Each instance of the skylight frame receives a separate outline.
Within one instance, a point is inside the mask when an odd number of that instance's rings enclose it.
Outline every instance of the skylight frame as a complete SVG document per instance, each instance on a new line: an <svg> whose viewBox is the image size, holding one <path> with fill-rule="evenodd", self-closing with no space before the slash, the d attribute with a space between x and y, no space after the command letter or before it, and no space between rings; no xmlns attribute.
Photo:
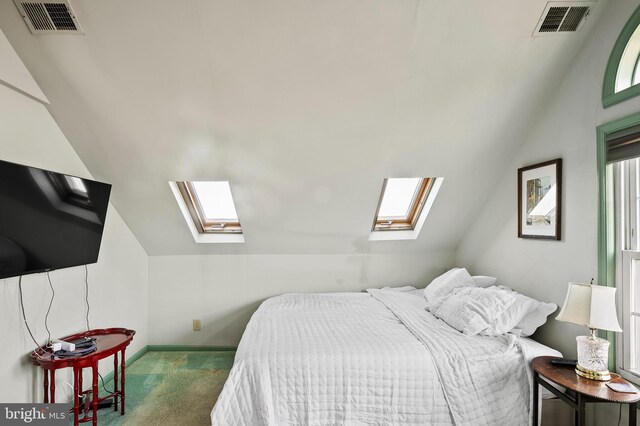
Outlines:
<svg viewBox="0 0 640 426"><path fill-rule="evenodd" d="M243 234L240 220L232 220L220 219L212 220L205 215L204 211L192 182L186 181L177 181L175 183L197 230L199 234Z"/></svg>
<svg viewBox="0 0 640 426"><path fill-rule="evenodd" d="M405 231L414 231L430 193L434 186L436 178L419 178L422 180L416 186L416 190L409 206L408 205L407 214L403 217L380 217L379 213L386 191L389 178L385 178L374 217L372 232Z"/></svg>

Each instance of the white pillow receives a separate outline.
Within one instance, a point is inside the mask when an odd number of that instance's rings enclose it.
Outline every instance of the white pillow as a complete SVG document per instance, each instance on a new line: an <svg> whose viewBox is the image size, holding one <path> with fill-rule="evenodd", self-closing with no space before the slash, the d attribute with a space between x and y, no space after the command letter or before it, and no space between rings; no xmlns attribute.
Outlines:
<svg viewBox="0 0 640 426"><path fill-rule="evenodd" d="M497 282L497 278L496 277L484 276L472 276L472 277L474 281L477 286L486 288L487 287L493 286Z"/></svg>
<svg viewBox="0 0 640 426"><path fill-rule="evenodd" d="M553 303L538 302L538 307L519 322L515 328L522 329L521 336L527 337L533 334L537 328L545 324L549 315L556 311L557 305Z"/></svg>
<svg viewBox="0 0 640 426"><path fill-rule="evenodd" d="M458 289L447 297L437 306L431 311L436 317L441 319L455 329L467 335L476 335L489 326L495 318L501 314L512 304L515 299L515 293L505 291L496 287L483 288L474 286Z"/></svg>
<svg viewBox="0 0 640 426"><path fill-rule="evenodd" d="M494 320L490 326L480 334L491 335L498 335L510 332L515 333L523 337L531 336L536 329L545 323L548 315L552 314L557 308L557 304L541 302L537 300L521 294L506 286L497 286L504 291L513 292L516 296L514 303L506 309L504 313Z"/></svg>
<svg viewBox="0 0 640 426"><path fill-rule="evenodd" d="M539 302L533 299L508 289L503 288L502 291L510 292L514 294L515 298L513 302L503 313L493 320L489 327L488 327L480 333L484 335L494 336L508 333L518 326L518 325L525 317L533 312L537 309Z"/></svg>
<svg viewBox="0 0 640 426"><path fill-rule="evenodd" d="M417 290L414 286L405 286L395 287L391 287L385 286L387 287L382 287L381 290L393 291L404 292L409 292Z"/></svg>
<svg viewBox="0 0 640 426"><path fill-rule="evenodd" d="M474 286L475 284L467 270L463 268L454 268L434 279L424 290L424 296L427 301L428 306L430 310L438 305L444 297L448 296L454 289L466 286Z"/></svg>

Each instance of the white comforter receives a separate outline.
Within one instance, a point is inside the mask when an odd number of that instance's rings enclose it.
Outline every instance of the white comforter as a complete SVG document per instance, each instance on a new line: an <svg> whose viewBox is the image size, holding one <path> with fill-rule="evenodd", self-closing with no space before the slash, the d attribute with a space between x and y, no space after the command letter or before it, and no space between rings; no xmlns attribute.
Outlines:
<svg viewBox="0 0 640 426"><path fill-rule="evenodd" d="M289 294L275 297L264 302L253 316L241 340L230 375L211 415L213 425L275 425L525 425L529 423L530 387L522 351L515 336L496 337L464 336L424 310L424 299L396 291L370 290L369 293Z"/></svg>

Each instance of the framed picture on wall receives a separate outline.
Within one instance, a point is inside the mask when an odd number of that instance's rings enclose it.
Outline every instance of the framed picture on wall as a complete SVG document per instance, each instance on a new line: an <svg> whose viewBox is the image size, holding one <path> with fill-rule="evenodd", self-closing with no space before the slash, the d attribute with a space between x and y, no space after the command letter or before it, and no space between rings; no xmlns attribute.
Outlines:
<svg viewBox="0 0 640 426"><path fill-rule="evenodd" d="M562 159L557 159L540 163L518 169L518 238L524 238L561 240L561 197Z"/></svg>

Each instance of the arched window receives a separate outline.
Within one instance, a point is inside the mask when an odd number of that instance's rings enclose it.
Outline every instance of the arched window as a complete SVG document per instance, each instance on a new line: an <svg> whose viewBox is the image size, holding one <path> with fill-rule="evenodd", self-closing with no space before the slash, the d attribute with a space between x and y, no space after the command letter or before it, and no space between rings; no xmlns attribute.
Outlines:
<svg viewBox="0 0 640 426"><path fill-rule="evenodd" d="M615 44L609 59L605 73L603 88L603 105L605 108L626 100L640 94L640 6L633 14L624 27Z"/></svg>

